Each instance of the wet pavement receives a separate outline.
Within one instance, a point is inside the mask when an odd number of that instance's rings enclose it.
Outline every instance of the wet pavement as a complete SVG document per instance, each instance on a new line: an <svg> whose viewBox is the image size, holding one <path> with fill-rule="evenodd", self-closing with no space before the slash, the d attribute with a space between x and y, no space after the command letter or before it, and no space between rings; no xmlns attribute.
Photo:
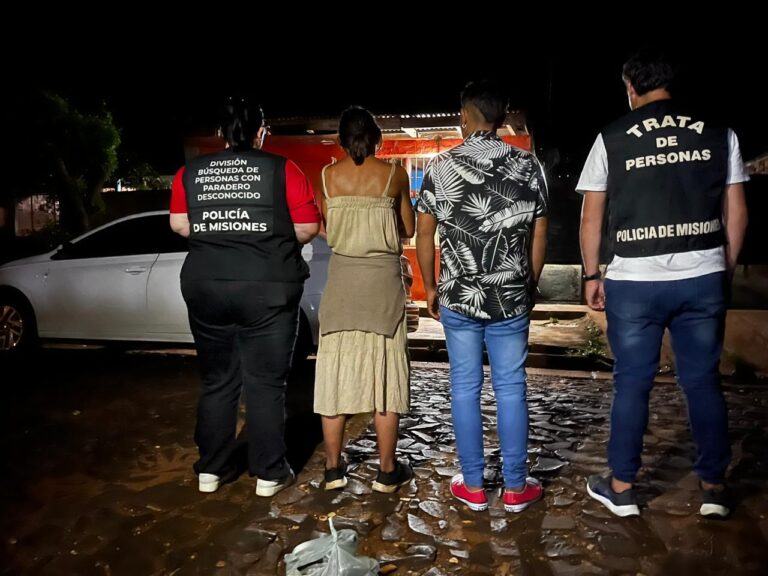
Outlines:
<svg viewBox="0 0 768 576"><path fill-rule="evenodd" d="M447 367L441 363L414 365L412 413L402 421L399 455L413 464L417 478L392 496L370 491L377 469L375 437L363 416L350 422L351 483L340 493L321 490L322 455L312 452L319 437L318 421L307 410L311 396L311 369L294 380L290 391L288 431L292 464L301 471L297 484L268 500L253 495L255 481L245 475L211 495L198 494L191 466L197 456L192 438L197 387L196 361L194 357L49 350L34 363L17 366L3 382L9 392L1 408L0 444L7 461L0 479L0 574L281 574L281 557L300 542L328 531L327 517L333 515L337 528L352 527L360 534L359 553L378 558L386 574L515 574L536 575L635 574L654 575L763 574L768 558L768 389L765 384L726 383L734 453L730 479L740 503L731 521L719 522L699 518L696 479L689 471L696 453L686 423L684 400L676 387L662 383L654 389L643 471L638 485L642 512L640 519L617 519L583 494L585 475L604 470L611 382L536 374L528 379L531 420L529 453L532 473L545 483L545 499L519 515L505 512L499 500L500 466L492 392L486 386L483 397L490 510L477 514L449 496L448 481L458 471L450 417Z"/></svg>

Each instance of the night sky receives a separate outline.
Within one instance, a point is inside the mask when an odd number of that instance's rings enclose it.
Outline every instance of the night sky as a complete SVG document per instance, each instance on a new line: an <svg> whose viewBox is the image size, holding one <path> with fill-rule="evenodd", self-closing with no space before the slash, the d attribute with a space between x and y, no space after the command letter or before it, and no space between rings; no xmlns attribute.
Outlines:
<svg viewBox="0 0 768 576"><path fill-rule="evenodd" d="M508 41L481 42L440 40L434 49L417 37L408 48L389 47L383 38L372 45L346 46L326 37L291 48L310 55L294 60L281 55L278 46L265 43L261 50L229 49L191 50L170 42L158 46L137 42L111 45L107 67L95 61L91 47L79 49L66 46L38 60L17 60L12 63L10 85L21 91L43 87L66 96L83 111L105 102L122 133L122 153L131 154L152 164L160 173L171 173L183 162L182 137L207 121L218 100L233 93L255 94L262 103L268 117L318 115L336 115L349 104L360 104L378 114L457 111L460 88L470 79L485 77L501 78L511 93L511 107L525 110L539 151L556 147L564 158L579 166L601 126L628 111L620 75L621 63L637 48L651 43L632 36L602 43L577 36L555 42L552 30L510 36ZM766 55L754 50L755 37L744 33L726 41L706 33L663 41L663 46L676 59L681 73L673 94L677 100L694 103L704 113L726 120L738 133L746 160L768 150L765 98L760 89L766 67Z"/></svg>

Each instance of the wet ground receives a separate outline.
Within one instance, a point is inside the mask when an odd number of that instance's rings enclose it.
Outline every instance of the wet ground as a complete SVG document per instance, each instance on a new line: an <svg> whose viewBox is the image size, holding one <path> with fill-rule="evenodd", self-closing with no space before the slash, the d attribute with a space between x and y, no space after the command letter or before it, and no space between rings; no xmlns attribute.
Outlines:
<svg viewBox="0 0 768 576"><path fill-rule="evenodd" d="M310 371L296 378L291 385L289 435L292 465L303 470L296 485L269 500L253 496L254 481L245 475L211 495L198 494L191 466L197 456L192 438L197 382L195 357L115 353L107 351L46 351L33 363L2 370L6 397L0 409L0 445L6 460L0 480L0 574L280 574L282 556L300 542L327 531L327 517L333 514L337 527L353 527L360 536L360 553L378 558L384 570L396 574L514 574L537 575L626 574L664 575L763 574L768 558L768 388L763 384L726 383L735 458L729 476L740 502L732 519L724 523L699 518L696 479L689 473L695 453L686 424L684 401L675 386L659 384L652 395L652 416L639 488L643 513L640 519L617 519L583 494L584 476L603 470L611 382L601 379L565 379L555 376L531 376L529 392L531 419L530 461L533 473L545 483L546 499L519 515L506 513L497 498L500 468L491 389L484 396L490 511L475 513L450 498L447 482L457 469L445 364L417 364L413 376L413 411L402 423L400 456L414 465L417 478L392 496L370 492L376 469L375 442L364 418L353 421L347 455L353 465L352 480L343 492L321 491L322 457L310 454L319 438L318 421L307 411L311 390Z"/></svg>

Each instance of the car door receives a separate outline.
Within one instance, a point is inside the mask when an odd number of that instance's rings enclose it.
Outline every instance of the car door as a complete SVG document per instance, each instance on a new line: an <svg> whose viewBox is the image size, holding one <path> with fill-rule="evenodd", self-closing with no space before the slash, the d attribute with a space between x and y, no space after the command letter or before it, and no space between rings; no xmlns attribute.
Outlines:
<svg viewBox="0 0 768 576"><path fill-rule="evenodd" d="M147 290L148 323L147 330L154 340L177 342L193 342L188 320L187 309L180 290L180 271L187 254L187 240L170 229L168 216L164 215L159 225L153 224L153 232L159 254L150 274Z"/></svg>
<svg viewBox="0 0 768 576"><path fill-rule="evenodd" d="M144 235L149 216L123 218L67 245L54 256L44 281L46 294L44 315L49 319L49 326L45 331L47 336L62 338L126 340L141 339L147 319L146 289L150 271L158 255L156 248Z"/></svg>

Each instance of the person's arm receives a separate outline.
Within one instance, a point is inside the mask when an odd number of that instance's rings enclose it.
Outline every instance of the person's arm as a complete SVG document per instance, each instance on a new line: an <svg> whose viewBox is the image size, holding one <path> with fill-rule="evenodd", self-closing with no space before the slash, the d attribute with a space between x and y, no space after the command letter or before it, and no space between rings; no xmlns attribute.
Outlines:
<svg viewBox="0 0 768 576"><path fill-rule="evenodd" d="M321 213L323 225L327 228L327 205L325 196L322 194L315 199L319 202L319 208Z"/></svg>
<svg viewBox="0 0 768 576"><path fill-rule="evenodd" d="M398 194L398 200L395 205L399 233L401 238L410 238L414 236L415 230L415 215L410 197L410 183L408 175L404 168L398 167L395 174Z"/></svg>
<svg viewBox="0 0 768 576"><path fill-rule="evenodd" d="M294 233L299 243L304 244L309 243L320 231L320 223L304 223L302 224L294 224Z"/></svg>
<svg viewBox="0 0 768 576"><path fill-rule="evenodd" d="M435 249L434 240L437 227L437 220L433 215L423 212L419 212L417 220L416 247L418 264L422 275L423 283L427 298L427 312L435 319L440 319L435 272Z"/></svg>
<svg viewBox="0 0 768 576"><path fill-rule="evenodd" d="M170 215L170 226L173 231L186 238L190 236L190 223L188 217L188 211L186 195L186 191L183 182L183 178L185 171L185 167L181 167L176 173L173 180L171 190Z"/></svg>
<svg viewBox="0 0 768 576"><path fill-rule="evenodd" d="M743 245L744 238L748 222L747 208L743 183L740 182L726 186L723 205L723 220L726 238L726 261L729 278L733 278L739 254Z"/></svg>
<svg viewBox="0 0 768 576"><path fill-rule="evenodd" d="M544 263L547 244L548 214L549 197L547 185L543 170L539 162L534 158L534 177L531 181L537 193L537 202L532 231L532 239L529 257L531 288L534 294L540 278Z"/></svg>
<svg viewBox="0 0 768 576"><path fill-rule="evenodd" d="M323 224L326 233L327 235L327 199L326 195L328 194L327 181L328 169L335 164L335 160L332 164L324 166L321 171L321 192L315 197L318 204Z"/></svg>
<svg viewBox="0 0 768 576"><path fill-rule="evenodd" d="M530 256L531 268L531 276L534 286L538 285L541 274L544 264L547 242L548 217L542 217L536 219L533 224L531 252Z"/></svg>
<svg viewBox="0 0 768 576"><path fill-rule="evenodd" d="M308 243L319 233L321 217L310 182L294 162L287 160L285 164L286 192L286 200L293 225L296 238L299 243L304 244Z"/></svg>
<svg viewBox="0 0 768 576"><path fill-rule="evenodd" d="M749 180L743 162L738 138L733 130L728 129L728 135L729 157L728 162L728 172L725 193L723 199L723 209L722 218L725 229L726 243L726 262L729 279L732 279L743 243L748 222L748 218L744 187L743 183Z"/></svg>
<svg viewBox="0 0 768 576"><path fill-rule="evenodd" d="M584 196L582 206L580 230L580 243L584 274L588 276L599 273L599 259L604 217L607 200L608 177L609 175L607 154L602 135L598 134L588 155L577 185L576 190ZM584 285L584 294L587 305L591 308L597 310L603 310L605 303L604 289L602 279L598 279L586 281Z"/></svg>
<svg viewBox="0 0 768 576"><path fill-rule="evenodd" d="M580 229L580 243L582 259L584 267L584 274L588 276L599 272L599 258L602 232L602 228L607 196L605 192L593 191L585 191L582 207ZM602 279L585 281L585 297L587 305L594 310L603 310L605 305L605 297Z"/></svg>
<svg viewBox="0 0 768 576"><path fill-rule="evenodd" d="M186 238L190 236L190 224L187 213L170 213L170 227L175 232Z"/></svg>
<svg viewBox="0 0 768 576"><path fill-rule="evenodd" d="M439 304L435 274L435 237L438 222L434 212L436 208L434 198L435 183L433 179L433 171L434 163L439 160L439 156L427 164L419 193L417 199L416 210L418 214L416 222L416 248L417 258L427 299L427 313L436 320L440 320Z"/></svg>

